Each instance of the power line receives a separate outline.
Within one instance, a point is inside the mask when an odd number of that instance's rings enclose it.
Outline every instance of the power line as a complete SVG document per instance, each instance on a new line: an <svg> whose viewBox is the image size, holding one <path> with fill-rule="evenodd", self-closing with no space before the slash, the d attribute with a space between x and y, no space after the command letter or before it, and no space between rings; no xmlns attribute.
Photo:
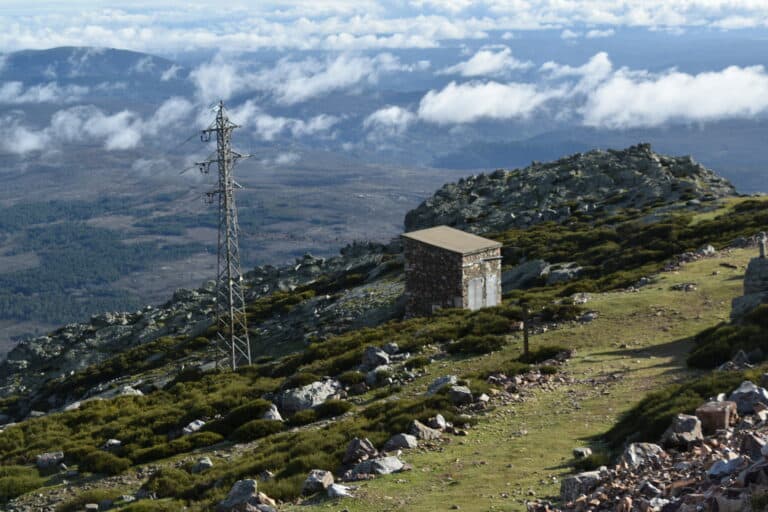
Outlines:
<svg viewBox="0 0 768 512"><path fill-rule="evenodd" d="M217 187L205 194L206 200L210 205L218 200L219 219L216 291L216 345L227 355L232 369L251 364L251 354L245 306L243 278L240 265L238 216L235 201L235 188L243 188L233 179L233 166L241 159L250 156L240 154L232 150L231 137L233 130L238 127L227 118L223 103L219 101L215 120L209 128L202 131L201 140L208 143L215 134L217 145L216 152L208 159L197 164L203 174L209 174L212 165L216 165L218 173Z"/></svg>

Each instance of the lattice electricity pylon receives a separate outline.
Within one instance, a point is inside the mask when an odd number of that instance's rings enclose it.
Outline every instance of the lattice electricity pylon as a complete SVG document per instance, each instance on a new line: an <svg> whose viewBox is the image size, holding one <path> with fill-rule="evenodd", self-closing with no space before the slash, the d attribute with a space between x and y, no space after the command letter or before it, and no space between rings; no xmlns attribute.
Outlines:
<svg viewBox="0 0 768 512"><path fill-rule="evenodd" d="M246 316L243 280L241 270L238 238L239 230L235 194L235 188L242 188L233 178L233 168L237 161L248 156L233 151L231 145L231 136L234 129L238 127L228 119L222 101L217 108L216 119L208 129L202 131L201 140L207 143L216 134L217 150L208 160L198 163L201 173L208 174L212 165L216 163L218 171L218 183L215 189L206 193L207 202L211 204L218 198L219 213L217 277L216 282L216 302L217 346L230 360L232 369L251 364L251 354Z"/></svg>

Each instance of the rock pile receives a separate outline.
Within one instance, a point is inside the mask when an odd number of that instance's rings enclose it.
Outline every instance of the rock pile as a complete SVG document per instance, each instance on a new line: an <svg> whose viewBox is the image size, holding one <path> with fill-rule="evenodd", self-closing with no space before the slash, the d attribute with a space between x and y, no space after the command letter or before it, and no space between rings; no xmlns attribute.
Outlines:
<svg viewBox="0 0 768 512"><path fill-rule="evenodd" d="M528 503L528 510L536 512L550 511L681 512L733 512L762 509L768 502L768 390L746 381L727 397L722 395L698 408L695 415L677 415L661 440L661 445L646 443L633 443L628 446L616 465L573 475L561 481L561 507L540 501Z"/></svg>
<svg viewBox="0 0 768 512"><path fill-rule="evenodd" d="M704 201L735 194L735 190L729 182L697 163L690 157L669 157L653 152L649 144L641 144L622 150L597 150L577 154L549 163L534 163L527 168L510 171L498 170L490 174L482 174L445 185L417 208L408 213L405 220L406 232L443 224L474 232L526 227L545 221L563 222L576 212L589 212L600 209L639 208L661 201L669 203L679 201L693 207Z"/></svg>

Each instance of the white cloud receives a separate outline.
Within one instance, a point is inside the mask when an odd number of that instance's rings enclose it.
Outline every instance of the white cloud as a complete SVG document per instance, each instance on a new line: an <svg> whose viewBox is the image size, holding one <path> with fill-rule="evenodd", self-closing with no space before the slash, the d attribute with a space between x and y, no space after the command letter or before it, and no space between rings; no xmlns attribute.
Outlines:
<svg viewBox="0 0 768 512"><path fill-rule="evenodd" d="M154 70L155 66L154 58L148 55L141 58L131 67L130 71L136 73L142 73L140 74L148 73Z"/></svg>
<svg viewBox="0 0 768 512"><path fill-rule="evenodd" d="M577 32L569 29L566 29L561 32L561 36L560 34L561 39L568 40L580 38L583 34L581 32Z"/></svg>
<svg viewBox="0 0 768 512"><path fill-rule="evenodd" d="M299 103L337 91L344 90L363 85L374 85L382 74L397 72L406 72L425 69L430 66L428 61L420 61L413 65L402 64L398 58L388 53L382 53L372 57L364 56L355 56L343 53L326 59L310 58L296 61L288 58L280 59L273 68L251 70L246 64L236 61L229 61L221 55L195 69L189 75L197 89L199 98L206 103L220 99L227 100L237 94L252 91L260 91L270 93L279 104L290 105Z"/></svg>
<svg viewBox="0 0 768 512"><path fill-rule="evenodd" d="M405 131L416 119L416 115L408 110L398 106L388 106L375 111L364 119L363 124L364 128L372 131L374 137L390 137L402 135Z"/></svg>
<svg viewBox="0 0 768 512"><path fill-rule="evenodd" d="M551 61L546 62L540 67L540 71L546 75L548 79L560 79L570 77L575 77L580 78L578 82L571 85L571 94L586 94L593 90L595 87L609 77L613 70L613 66L606 52L599 52L590 58L588 62L580 66L575 67L561 64Z"/></svg>
<svg viewBox="0 0 768 512"><path fill-rule="evenodd" d="M229 114L231 120L247 129L252 130L255 135L264 140L272 140L281 135L288 134L294 137L301 137L317 135L328 131L340 121L338 117L325 114L318 115L305 120L280 116L273 116L265 112L254 103L251 99L240 105L230 110Z"/></svg>
<svg viewBox="0 0 768 512"><path fill-rule="evenodd" d="M0 87L0 103L9 104L27 104L50 103L70 103L80 99L89 92L89 87L73 85L60 86L55 82L51 82L44 84L33 85L25 89L22 83L17 81L4 82Z"/></svg>
<svg viewBox="0 0 768 512"><path fill-rule="evenodd" d="M502 34L501 39L506 41L507 40L511 40L515 38L515 35L511 32L506 32Z"/></svg>
<svg viewBox="0 0 768 512"><path fill-rule="evenodd" d="M585 37L589 39L602 38L611 37L615 35L615 30L611 28L602 30L594 29L587 31Z"/></svg>
<svg viewBox="0 0 768 512"><path fill-rule="evenodd" d="M180 65L173 64L166 70L161 73L161 81L168 81L177 77L178 72L182 69Z"/></svg>
<svg viewBox="0 0 768 512"><path fill-rule="evenodd" d="M301 156L295 152L287 152L285 153L281 153L275 158L274 162L276 165L287 166L292 165L296 163L301 160Z"/></svg>
<svg viewBox="0 0 768 512"><path fill-rule="evenodd" d="M484 119L507 119L527 117L549 100L563 96L563 91L555 89L539 89L536 85L528 83L511 83L505 84L494 82L485 83L477 82L462 84L452 82L439 91L431 90L421 100L418 111L419 118L429 122L440 124L454 124L469 123Z"/></svg>
<svg viewBox="0 0 768 512"><path fill-rule="evenodd" d="M545 0L412 0L399 1L371 0L355 2L340 0L302 0L243 2L224 0L213 9L204 0L167 0L138 3L118 0L108 9L95 0L80 2L4 0L0 23L0 47L8 50L65 46L105 46L147 51L180 52L199 49L227 48L238 52L267 48L308 50L315 49L351 50L436 47L446 40L486 38L490 31L506 32L543 28L565 28L574 33L573 27L590 26L600 33L619 26L668 27L687 27L708 26L734 30L748 26L766 26L768 3L761 0Z"/></svg>
<svg viewBox="0 0 768 512"><path fill-rule="evenodd" d="M514 70L529 69L533 64L529 61L521 61L512 56L510 48L504 48L497 52L488 49L479 51L469 59L441 70L438 74L458 74L465 77L492 76L502 75Z"/></svg>
<svg viewBox="0 0 768 512"><path fill-rule="evenodd" d="M619 70L592 92L583 108L585 125L612 128L649 127L658 126L672 121L695 122L704 122L730 118L752 118L768 110L768 74L763 66L740 67L732 66L721 71L701 73L694 75L679 72L674 70L657 75Z"/></svg>

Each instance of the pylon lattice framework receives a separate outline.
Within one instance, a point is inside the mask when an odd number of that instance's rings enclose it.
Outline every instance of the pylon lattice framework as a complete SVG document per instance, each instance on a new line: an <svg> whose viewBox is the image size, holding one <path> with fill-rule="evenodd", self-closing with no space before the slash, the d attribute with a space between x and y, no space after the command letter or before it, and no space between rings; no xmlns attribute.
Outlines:
<svg viewBox="0 0 768 512"><path fill-rule="evenodd" d="M234 180L233 169L236 162L246 156L233 151L231 145L231 136L234 129L239 127L228 119L222 101L217 108L216 119L208 129L202 131L201 140L208 143L215 133L217 145L216 153L207 160L198 163L201 173L209 174L212 165L216 164L218 172L218 182L216 188L206 193L206 201L211 204L218 198L219 219L216 291L216 346L229 358L232 369L251 364L251 354L245 307L244 290L241 268L238 238L239 232L237 210L235 200L235 188L243 188Z"/></svg>

